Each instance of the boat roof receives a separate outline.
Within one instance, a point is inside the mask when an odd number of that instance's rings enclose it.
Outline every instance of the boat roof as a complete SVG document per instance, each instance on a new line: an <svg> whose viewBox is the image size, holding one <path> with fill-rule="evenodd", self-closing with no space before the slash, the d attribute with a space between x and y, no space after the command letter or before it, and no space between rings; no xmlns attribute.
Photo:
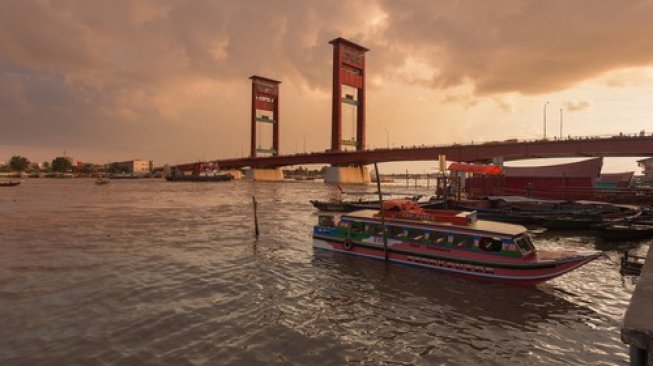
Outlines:
<svg viewBox="0 0 653 366"><path fill-rule="evenodd" d="M563 200L539 199L520 196L487 196L487 199L491 201L501 200L510 203L524 202L535 203L547 203L552 204L568 202Z"/></svg>
<svg viewBox="0 0 653 366"><path fill-rule="evenodd" d="M524 226L499 222L484 220L476 220L475 222L465 226L452 224L445 222L428 222L414 221L399 219L388 219L385 221L389 224L396 223L403 223L422 226L428 226L449 227L466 231L479 231L508 236L514 236L522 234L528 230ZM377 216L379 210L371 210L360 210L342 215L343 218L360 219L371 219L375 221L380 221L380 217Z"/></svg>

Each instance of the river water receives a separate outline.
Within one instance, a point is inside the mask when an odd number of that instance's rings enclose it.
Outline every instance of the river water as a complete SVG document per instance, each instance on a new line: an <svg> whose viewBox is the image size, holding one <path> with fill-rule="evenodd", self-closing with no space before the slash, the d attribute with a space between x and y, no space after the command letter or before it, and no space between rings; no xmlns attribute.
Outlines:
<svg viewBox="0 0 653 366"><path fill-rule="evenodd" d="M547 233L533 235L536 246L582 249L606 249L608 255L560 278L529 289L465 280L424 269L400 266L385 266L383 262L313 251L310 230L318 218L308 199L329 197L333 188L318 182L267 183L240 181L213 184L169 183L157 180L115 180L105 186L96 186L91 179L31 179L14 188L0 189L0 365L150 364L187 365L341 365L345 364L456 365L604 365L627 364L627 348L620 340L620 323L634 288L634 279L618 274L618 252L587 233L565 234ZM251 195L259 201L260 240L254 240ZM622 243L617 247L645 249L648 244Z"/></svg>

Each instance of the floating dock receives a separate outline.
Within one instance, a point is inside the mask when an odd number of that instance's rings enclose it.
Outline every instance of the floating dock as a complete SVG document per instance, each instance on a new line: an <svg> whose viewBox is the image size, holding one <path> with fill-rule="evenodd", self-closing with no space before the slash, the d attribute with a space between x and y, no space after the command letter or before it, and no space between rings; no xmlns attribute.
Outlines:
<svg viewBox="0 0 653 366"><path fill-rule="evenodd" d="M630 304L624 316L624 323L621 332L622 341L630 346L630 365L653 365L653 251L649 248L648 254L635 290L631 299Z"/></svg>

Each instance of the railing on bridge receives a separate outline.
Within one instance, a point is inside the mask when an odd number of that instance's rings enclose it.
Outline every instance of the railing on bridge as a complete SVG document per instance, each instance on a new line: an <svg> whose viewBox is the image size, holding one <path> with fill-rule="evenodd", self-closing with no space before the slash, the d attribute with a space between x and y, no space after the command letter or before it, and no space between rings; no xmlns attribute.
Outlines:
<svg viewBox="0 0 653 366"><path fill-rule="evenodd" d="M410 150L414 150L423 155L425 150L430 149L449 149L466 148L481 149L485 147L512 146L517 147L523 145L530 144L542 146L548 144L572 143L598 141L619 141L644 139L649 140L653 139L653 134L646 134L643 130L638 133L623 133L607 135L583 136L571 136L561 139L556 138L552 139L518 139L514 138L501 141L490 141L478 142L472 141L463 144L455 142L451 144L418 145L394 147L392 148L383 147L358 151L336 151L330 150L308 153L299 153L269 157L252 158L248 157L230 158L217 160L214 162L223 163L230 166L248 166L242 162L255 162L253 161L270 162L273 166L275 161L282 159L286 160L282 165L294 165L288 163L289 158L298 158L296 164L303 164L301 157L311 157L313 161L320 160L314 163L329 163L328 157L332 157L334 161L342 160L340 157L349 155L350 157L357 156L364 156L376 153L385 153L390 151L403 152ZM181 164L180 167L185 166L189 166L192 164ZM641 156L646 155L644 152Z"/></svg>

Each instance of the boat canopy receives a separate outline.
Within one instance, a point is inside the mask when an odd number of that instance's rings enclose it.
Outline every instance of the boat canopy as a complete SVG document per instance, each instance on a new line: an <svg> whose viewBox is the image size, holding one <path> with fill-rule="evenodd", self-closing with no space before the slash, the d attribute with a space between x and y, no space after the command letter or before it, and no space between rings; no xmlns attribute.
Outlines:
<svg viewBox="0 0 653 366"><path fill-rule="evenodd" d="M448 166L450 171L459 171L468 172L476 174L491 175L499 175L503 173L501 167L493 165L485 165L456 163L452 163Z"/></svg>

